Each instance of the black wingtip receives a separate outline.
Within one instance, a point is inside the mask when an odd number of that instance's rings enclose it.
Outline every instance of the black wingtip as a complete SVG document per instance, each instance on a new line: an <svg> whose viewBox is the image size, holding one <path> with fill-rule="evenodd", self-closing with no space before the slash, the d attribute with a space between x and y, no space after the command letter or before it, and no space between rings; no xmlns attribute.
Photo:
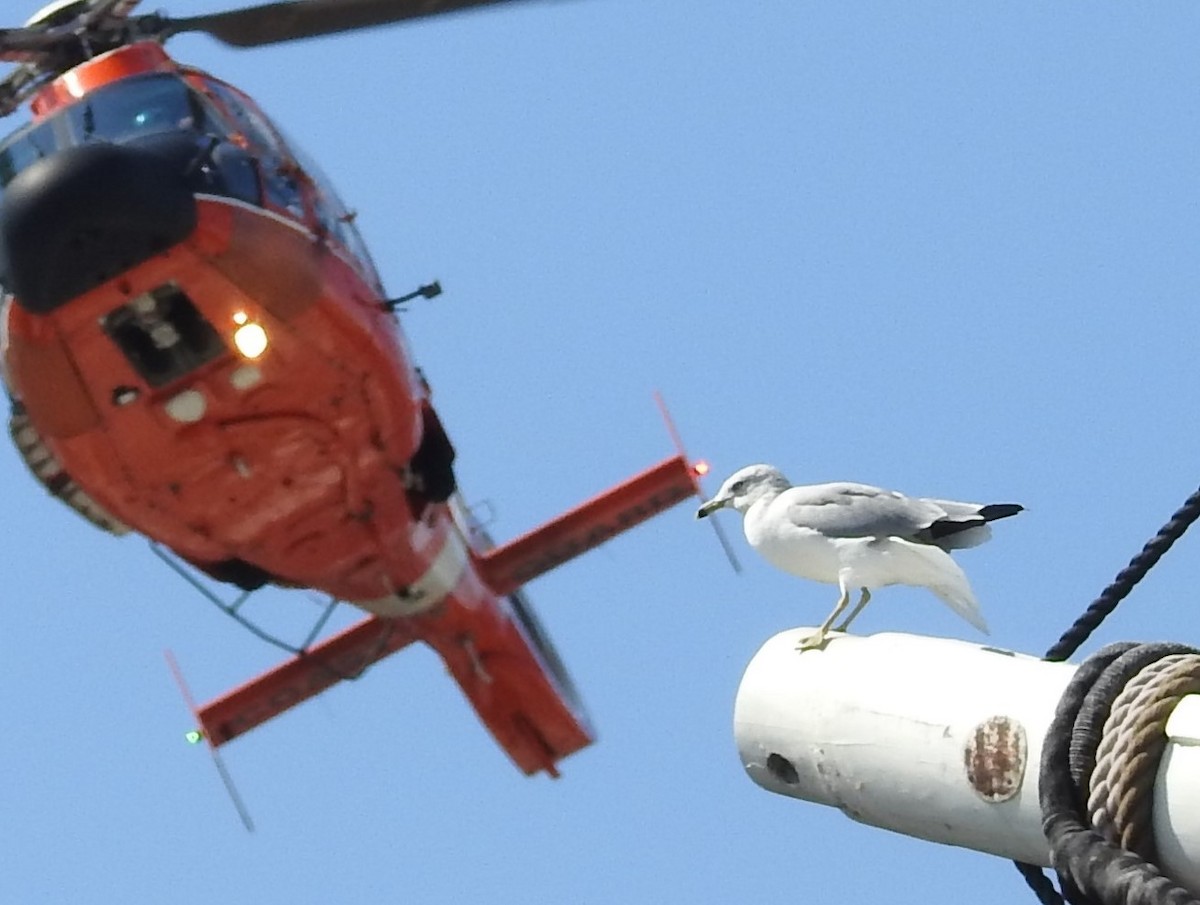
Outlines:
<svg viewBox="0 0 1200 905"><path fill-rule="evenodd" d="M992 521L1013 516L1023 511L1025 507L1019 504L992 504L982 507L979 511L979 515L986 521Z"/></svg>
<svg viewBox="0 0 1200 905"><path fill-rule="evenodd" d="M980 528L986 523L986 519L982 517L958 520L942 519L934 522L922 532L918 533L917 538L925 542L936 542L944 538L975 528Z"/></svg>

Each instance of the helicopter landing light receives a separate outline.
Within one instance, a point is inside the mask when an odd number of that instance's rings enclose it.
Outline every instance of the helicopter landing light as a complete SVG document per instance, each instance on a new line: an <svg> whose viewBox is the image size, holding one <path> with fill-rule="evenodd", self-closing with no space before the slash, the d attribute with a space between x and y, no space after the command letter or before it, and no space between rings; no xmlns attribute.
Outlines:
<svg viewBox="0 0 1200 905"><path fill-rule="evenodd" d="M235 331L233 337L235 346L243 357L252 360L259 358L266 350L268 346L268 338L265 330L259 323L248 321L241 324Z"/></svg>

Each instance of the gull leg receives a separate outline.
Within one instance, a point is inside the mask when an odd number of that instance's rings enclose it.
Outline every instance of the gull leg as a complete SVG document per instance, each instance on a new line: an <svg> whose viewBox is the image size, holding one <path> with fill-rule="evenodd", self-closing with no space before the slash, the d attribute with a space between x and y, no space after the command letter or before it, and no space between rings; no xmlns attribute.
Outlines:
<svg viewBox="0 0 1200 905"><path fill-rule="evenodd" d="M820 647L824 644L826 637L833 623L849 603L850 594L843 578L839 575L839 585L841 593L834 609L814 634L801 640L795 650L803 651Z"/></svg>
<svg viewBox="0 0 1200 905"><path fill-rule="evenodd" d="M840 632L845 632L853 621L865 607L872 597L868 588L862 586L860 599L848 616L836 627L832 630Z"/></svg>

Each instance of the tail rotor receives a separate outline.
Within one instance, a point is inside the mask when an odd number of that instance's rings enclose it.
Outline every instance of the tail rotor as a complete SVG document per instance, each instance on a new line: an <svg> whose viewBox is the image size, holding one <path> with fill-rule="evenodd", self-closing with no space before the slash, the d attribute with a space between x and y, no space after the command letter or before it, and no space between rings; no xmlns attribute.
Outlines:
<svg viewBox="0 0 1200 905"><path fill-rule="evenodd" d="M654 397L673 443L680 455L687 459L682 439L660 392L655 390ZM741 574L742 568L734 552L732 545L719 520L711 517L708 522L712 526L721 547L735 573ZM709 464L703 460L697 460L691 467L697 497L703 502L707 497L702 488L701 480L710 470Z"/></svg>
<svg viewBox="0 0 1200 905"><path fill-rule="evenodd" d="M206 743L215 766L229 796L247 832L254 832L255 828L252 818L245 803L235 785L231 775L217 749L207 737L201 726L187 732L186 739L193 744L198 744L202 741ZM199 725L198 709L195 701L185 680L181 669L174 655L169 649L164 654L169 667L187 706Z"/></svg>

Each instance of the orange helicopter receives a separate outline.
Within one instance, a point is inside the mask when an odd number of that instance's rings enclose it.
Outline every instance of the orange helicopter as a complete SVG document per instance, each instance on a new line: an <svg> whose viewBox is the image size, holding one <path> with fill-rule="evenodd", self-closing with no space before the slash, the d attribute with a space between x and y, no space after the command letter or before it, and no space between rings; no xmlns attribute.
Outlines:
<svg viewBox="0 0 1200 905"><path fill-rule="evenodd" d="M366 611L366 619L318 643L313 635L283 664L195 710L201 736L215 748L415 641L435 649L492 735L523 772L557 774L557 762L592 742L592 730L565 670L520 590L524 583L698 492L700 466L677 454L512 542L496 548L459 500L453 467L455 451L399 326L397 310L404 302L441 291L436 282L400 298L388 298L349 212L323 177L244 92L167 56L161 43L180 32L204 32L230 45L248 47L373 26L506 0L301 0L174 20L160 14L133 16L137 0L70 0L49 6L23 27L0 30L0 59L17 64L0 84L0 115L28 104L32 120L0 142L0 326L12 438L34 475L51 493L106 532L143 534L172 563L242 589L235 602L218 604L237 619L244 595L265 585L313 589Z"/></svg>

